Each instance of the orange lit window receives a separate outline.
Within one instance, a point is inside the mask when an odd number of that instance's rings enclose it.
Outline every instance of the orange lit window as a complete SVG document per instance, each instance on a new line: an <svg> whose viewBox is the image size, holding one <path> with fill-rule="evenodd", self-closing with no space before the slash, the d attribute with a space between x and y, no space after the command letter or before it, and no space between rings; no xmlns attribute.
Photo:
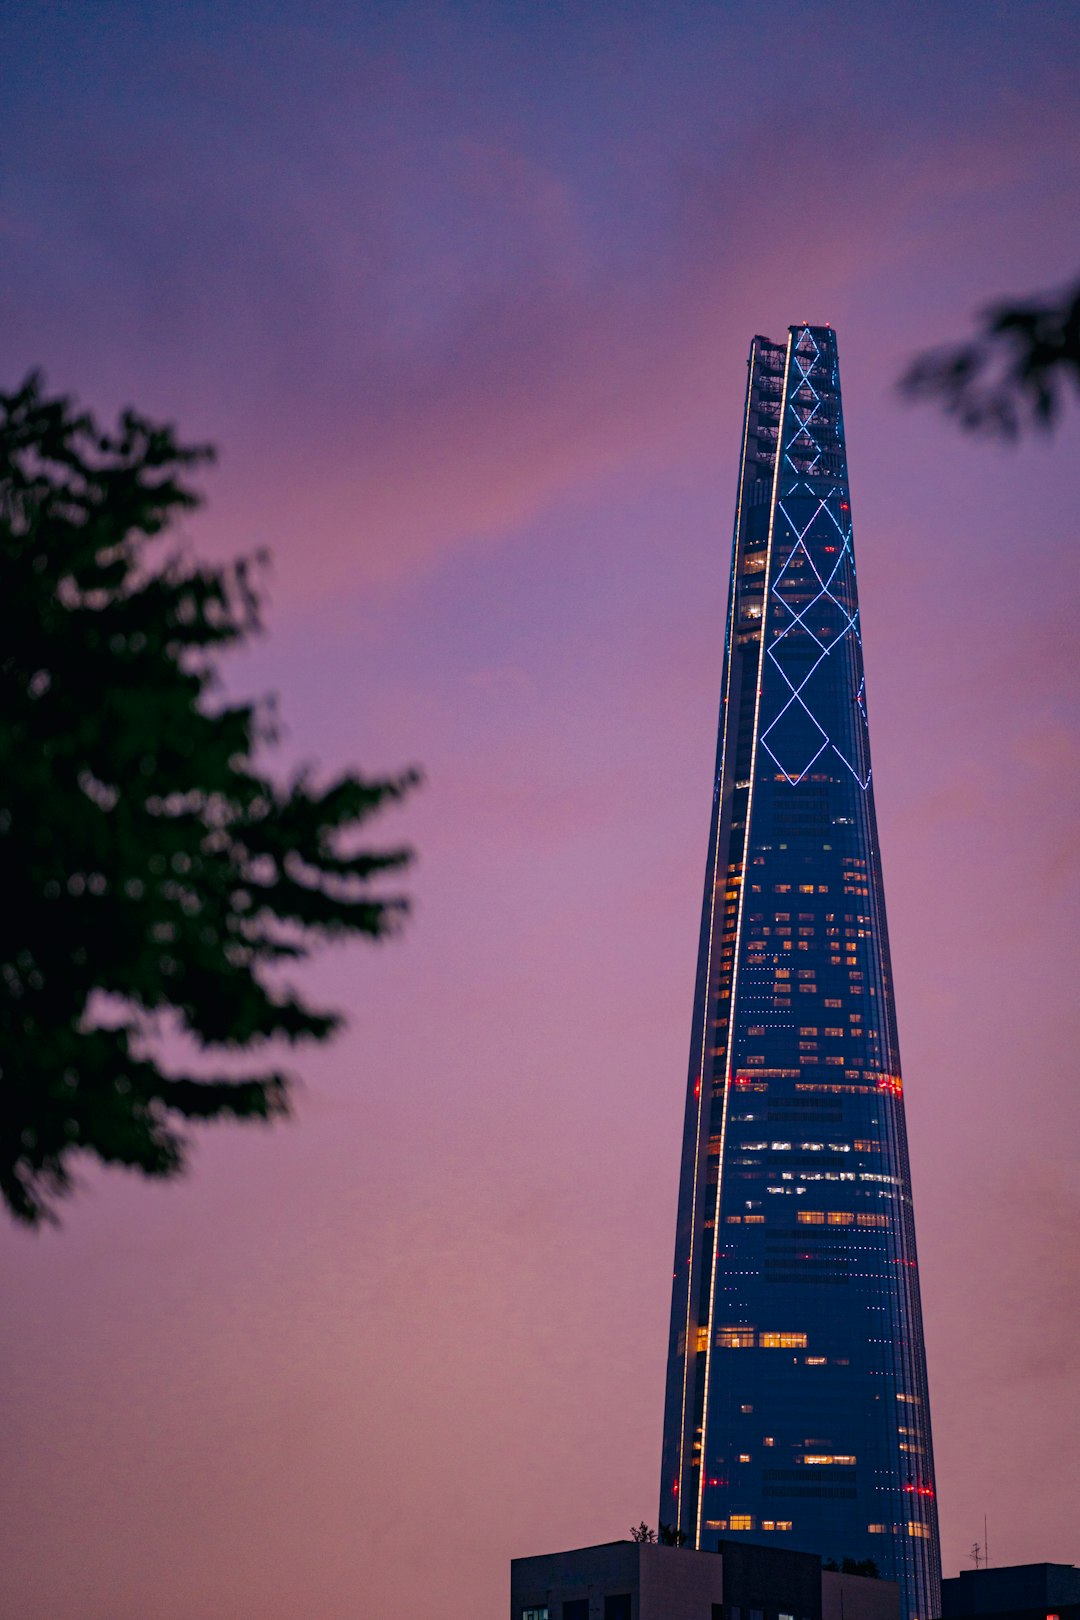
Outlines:
<svg viewBox="0 0 1080 1620"><path fill-rule="evenodd" d="M835 1465L854 1466L857 1458L853 1455L821 1454L805 1454L802 1459L803 1463L807 1465L820 1465L831 1466Z"/></svg>
<svg viewBox="0 0 1080 1620"><path fill-rule="evenodd" d="M739 1463L750 1463L751 1459L750 1454L739 1454Z"/></svg>
<svg viewBox="0 0 1080 1620"><path fill-rule="evenodd" d="M778 1331L761 1333L759 1339L760 1348L807 1348L807 1333Z"/></svg>
<svg viewBox="0 0 1080 1620"><path fill-rule="evenodd" d="M753 1347L755 1343L755 1334L753 1328L735 1326L733 1327L722 1327L718 1330L716 1342L719 1347L728 1348L734 1348Z"/></svg>
<svg viewBox="0 0 1080 1620"><path fill-rule="evenodd" d="M909 1536L916 1538L929 1538L929 1529L927 1525L920 1523L909 1522L907 1526L907 1532Z"/></svg>
<svg viewBox="0 0 1080 1620"><path fill-rule="evenodd" d="M821 1211L807 1210L799 1210L797 1213L797 1222L801 1224L815 1224L813 1225L825 1224L825 1212Z"/></svg>
<svg viewBox="0 0 1080 1620"><path fill-rule="evenodd" d="M748 1514L732 1514L729 1519L729 1528L733 1531L741 1531L752 1530L754 1526L753 1516Z"/></svg>

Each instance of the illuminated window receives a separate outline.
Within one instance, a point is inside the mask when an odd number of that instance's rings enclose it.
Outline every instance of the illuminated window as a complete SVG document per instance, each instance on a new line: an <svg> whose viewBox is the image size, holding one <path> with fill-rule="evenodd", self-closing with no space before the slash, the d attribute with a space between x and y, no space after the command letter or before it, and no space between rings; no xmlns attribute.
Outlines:
<svg viewBox="0 0 1080 1620"><path fill-rule="evenodd" d="M748 1514L732 1514L729 1519L729 1528L733 1531L741 1531L752 1530L754 1526L753 1516Z"/></svg>
<svg viewBox="0 0 1080 1620"><path fill-rule="evenodd" d="M775 1438L770 1436L768 1437L763 1437L763 1445L767 1447L771 1447L775 1446Z"/></svg>
<svg viewBox="0 0 1080 1620"><path fill-rule="evenodd" d="M716 1342L719 1347L728 1348L736 1348L753 1347L755 1343L755 1333L753 1328L735 1326L733 1327L722 1327L718 1330Z"/></svg>
<svg viewBox="0 0 1080 1620"><path fill-rule="evenodd" d="M751 1454L740 1454L738 1459L740 1463L750 1463L751 1459Z"/></svg>
<svg viewBox="0 0 1080 1620"><path fill-rule="evenodd" d="M706 1527L715 1530L726 1530L729 1522L725 1519L718 1519L716 1520L706 1520Z"/></svg>
<svg viewBox="0 0 1080 1620"><path fill-rule="evenodd" d="M744 1224L753 1224L762 1223L766 1220L763 1214L748 1214L743 1217Z"/></svg>
<svg viewBox="0 0 1080 1620"><path fill-rule="evenodd" d="M762 1332L759 1337L759 1343L761 1348L807 1348L807 1337L806 1333L783 1331Z"/></svg>
<svg viewBox="0 0 1080 1620"><path fill-rule="evenodd" d="M792 1528L792 1521L776 1521L776 1529L779 1531L790 1531Z"/></svg>
<svg viewBox="0 0 1080 1620"><path fill-rule="evenodd" d="M771 1531L775 1530L775 1521L771 1520L762 1520L760 1528L764 1531Z"/></svg>
<svg viewBox="0 0 1080 1620"><path fill-rule="evenodd" d="M838 1008L842 1007L842 1002L838 999L824 999L824 1006L827 1008Z"/></svg>
<svg viewBox="0 0 1080 1620"><path fill-rule="evenodd" d="M825 1027L824 1032L825 1037L842 1038L844 1034L843 1027Z"/></svg>
<svg viewBox="0 0 1080 1620"><path fill-rule="evenodd" d="M803 1359L806 1366L815 1366L827 1364L827 1358L823 1357L812 1357L808 1356Z"/></svg>
<svg viewBox="0 0 1080 1620"><path fill-rule="evenodd" d="M526 1608L522 1610L522 1620L549 1620L549 1608L545 1605L543 1606Z"/></svg>
<svg viewBox="0 0 1080 1620"><path fill-rule="evenodd" d="M753 1412L753 1406L750 1404L744 1404L740 1407L740 1411L744 1414L749 1414Z"/></svg>
<svg viewBox="0 0 1080 1620"><path fill-rule="evenodd" d="M868 1533L881 1534L887 1533L887 1527L883 1524L868 1524Z"/></svg>
<svg viewBox="0 0 1080 1620"><path fill-rule="evenodd" d="M708 1347L708 1326L704 1327L699 1327L697 1331L697 1341L696 1346L698 1353L702 1353L706 1351Z"/></svg>
<svg viewBox="0 0 1080 1620"><path fill-rule="evenodd" d="M825 1059L826 1065L839 1066L843 1066L844 1060L843 1055L828 1055Z"/></svg>
<svg viewBox="0 0 1080 1620"><path fill-rule="evenodd" d="M809 1224L818 1225L825 1224L825 1212L821 1211L803 1209L797 1212L797 1222L803 1224Z"/></svg>
<svg viewBox="0 0 1080 1620"><path fill-rule="evenodd" d="M857 1458L853 1455L821 1454L805 1454L802 1459L803 1463L807 1465L841 1466L854 1466Z"/></svg>
<svg viewBox="0 0 1080 1620"><path fill-rule="evenodd" d="M882 1228L888 1226L888 1217L883 1214L859 1213L857 1216L857 1225L864 1227L871 1227Z"/></svg>
<svg viewBox="0 0 1080 1620"><path fill-rule="evenodd" d="M909 1522L907 1526L907 1532L909 1536L916 1538L929 1538L929 1529L927 1525L921 1523Z"/></svg>

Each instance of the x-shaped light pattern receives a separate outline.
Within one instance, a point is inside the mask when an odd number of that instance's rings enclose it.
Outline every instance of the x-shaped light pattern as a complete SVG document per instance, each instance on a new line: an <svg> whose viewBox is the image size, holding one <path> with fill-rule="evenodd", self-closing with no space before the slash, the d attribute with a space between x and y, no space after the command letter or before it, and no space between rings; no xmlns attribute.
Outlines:
<svg viewBox="0 0 1080 1620"><path fill-rule="evenodd" d="M865 779L834 741L805 700L808 683L822 663L851 631L861 647L857 606L852 613L832 590L845 564L854 572L851 523L842 524L831 507L835 504L846 504L841 486L833 486L826 495L818 497L816 508L801 530L781 500L777 509L796 535L795 543L769 592L791 618L768 648L768 654L791 695L760 737L760 742L790 785L797 786L830 745L865 791L871 775L868 765ZM814 453L809 472L811 477L824 451L810 432L810 425L822 409L822 400L810 377L822 352L808 329L799 342L809 338L812 354L797 346L793 355L800 377L793 393L806 386L813 395L813 405L804 418L798 415L793 399L790 405L799 424L784 457L793 472L800 473L791 457L792 450ZM821 739L811 758L798 771L788 770L767 739L796 704ZM838 532L841 543L837 559L825 579L816 566L805 539L824 512ZM780 588L786 574L802 556L820 588L811 601L798 611L785 599ZM794 680L777 653L786 651L782 643L798 629L804 630L818 650L818 657ZM821 605L823 597L834 605L841 617L842 627L836 637L825 644L810 627L805 618ZM866 728L865 680L863 676L854 699ZM789 499L801 489L803 477L799 476L783 498ZM813 493L806 483L806 494Z"/></svg>

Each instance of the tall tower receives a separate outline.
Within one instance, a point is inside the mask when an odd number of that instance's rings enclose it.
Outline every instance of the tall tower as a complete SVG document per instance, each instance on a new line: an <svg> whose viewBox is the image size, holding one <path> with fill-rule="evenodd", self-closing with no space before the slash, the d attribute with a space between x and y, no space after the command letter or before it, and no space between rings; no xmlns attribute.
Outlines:
<svg viewBox="0 0 1080 1620"><path fill-rule="evenodd" d="M902 1086L870 758L861 637L836 341L829 327L796 326L782 345L756 336L751 346L733 550L714 798L698 960L675 1256L660 1516L700 1549L737 1537L876 1563L881 1576L900 1581L903 1615L924 1620L939 1613L940 1566L933 1461Z"/></svg>

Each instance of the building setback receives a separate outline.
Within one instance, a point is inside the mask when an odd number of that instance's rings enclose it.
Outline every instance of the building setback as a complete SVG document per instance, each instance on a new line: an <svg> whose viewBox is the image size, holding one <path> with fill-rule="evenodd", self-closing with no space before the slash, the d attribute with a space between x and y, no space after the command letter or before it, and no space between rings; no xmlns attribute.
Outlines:
<svg viewBox="0 0 1080 1620"><path fill-rule="evenodd" d="M836 1559L873 1560L883 1576L898 1582L904 1620L927 1620L940 1612L940 1570L934 1474L902 1085L873 788L845 442L835 334L827 327L796 326L782 345L757 336L751 346L734 539L714 798L700 940L677 1226L660 1515L700 1550L741 1537Z"/></svg>

